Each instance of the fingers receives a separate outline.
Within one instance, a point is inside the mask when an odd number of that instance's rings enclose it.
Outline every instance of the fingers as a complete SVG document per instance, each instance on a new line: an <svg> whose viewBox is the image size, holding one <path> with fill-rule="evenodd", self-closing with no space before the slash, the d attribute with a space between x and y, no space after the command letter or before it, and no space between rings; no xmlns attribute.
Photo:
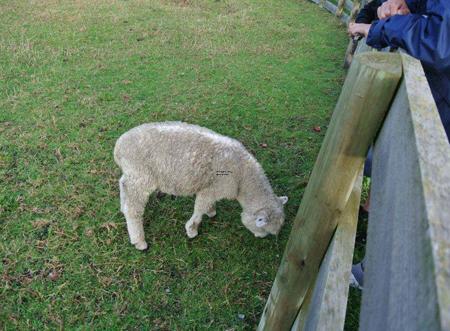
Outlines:
<svg viewBox="0 0 450 331"><path fill-rule="evenodd" d="M409 8L405 5L406 6L403 6L399 9L397 14L401 15L405 15L410 14L410 12Z"/></svg>
<svg viewBox="0 0 450 331"><path fill-rule="evenodd" d="M370 24L366 24L350 23L348 27L348 34L351 36L363 36L367 37L369 29L370 29Z"/></svg>
<svg viewBox="0 0 450 331"><path fill-rule="evenodd" d="M360 24L354 23L350 23L347 31L349 36L355 36L360 33L359 32L360 28L359 27Z"/></svg>
<svg viewBox="0 0 450 331"><path fill-rule="evenodd" d="M356 23L349 23L347 31L348 35L352 36L353 34L354 24Z"/></svg>
<svg viewBox="0 0 450 331"><path fill-rule="evenodd" d="M377 12L379 19L384 19L389 17L393 15L391 15L391 10L392 4L388 1L386 2L385 2L378 8Z"/></svg>
<svg viewBox="0 0 450 331"><path fill-rule="evenodd" d="M377 9L377 14L379 19L385 19L387 18L398 14L403 15L409 14L410 12L405 1L403 0L389 0L385 2Z"/></svg>

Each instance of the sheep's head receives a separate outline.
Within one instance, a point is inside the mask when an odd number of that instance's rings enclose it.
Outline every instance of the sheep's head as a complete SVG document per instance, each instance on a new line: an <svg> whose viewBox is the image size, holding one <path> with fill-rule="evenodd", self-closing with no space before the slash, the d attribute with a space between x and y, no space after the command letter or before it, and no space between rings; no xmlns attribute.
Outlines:
<svg viewBox="0 0 450 331"><path fill-rule="evenodd" d="M283 209L284 205L288 201L288 197L284 196L280 197L277 197L276 201L272 206L261 209L253 213L248 213L244 211L241 215L242 221L245 227L253 233L257 237L265 238L268 234L277 235L284 223L285 218Z"/></svg>

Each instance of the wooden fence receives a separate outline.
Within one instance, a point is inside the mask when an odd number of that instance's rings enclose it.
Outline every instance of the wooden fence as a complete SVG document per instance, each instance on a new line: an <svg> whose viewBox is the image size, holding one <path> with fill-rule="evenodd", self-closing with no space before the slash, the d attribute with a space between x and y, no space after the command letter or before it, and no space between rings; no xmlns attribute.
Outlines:
<svg viewBox="0 0 450 331"><path fill-rule="evenodd" d="M450 330L450 147L420 62L405 54L366 52L362 52L355 57L349 71L296 217L288 243L257 330L343 330L361 189L362 169L366 154L375 137L372 177L371 206L366 253L365 283L360 318L360 330ZM338 9L347 3L339 1Z"/></svg>
<svg viewBox="0 0 450 331"><path fill-rule="evenodd" d="M367 0L353 0L355 1L347 0L338 0L334 2L327 0L310 0L317 4L326 9L340 19L343 23L347 24L351 21L354 20L360 9L364 4L368 2Z"/></svg>

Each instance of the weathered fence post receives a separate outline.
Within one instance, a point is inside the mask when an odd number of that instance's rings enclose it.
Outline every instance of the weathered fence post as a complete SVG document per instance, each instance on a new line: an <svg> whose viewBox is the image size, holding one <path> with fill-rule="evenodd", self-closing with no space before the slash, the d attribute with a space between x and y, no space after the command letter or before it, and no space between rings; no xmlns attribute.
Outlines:
<svg viewBox="0 0 450 331"><path fill-rule="evenodd" d="M375 145L373 159L372 175L371 208L366 255L366 267L360 323L360 330L368 331L379 330L437 331L450 330L450 147L425 76L419 61L402 53L404 78Z"/></svg>
<svg viewBox="0 0 450 331"><path fill-rule="evenodd" d="M317 274L320 265L336 227L337 217L344 210L370 144L379 129L402 74L400 56L396 54L376 53L365 53L355 57L347 77L337 104L298 212L275 280L257 330L274 330L281 331L290 329L306 294Z"/></svg>

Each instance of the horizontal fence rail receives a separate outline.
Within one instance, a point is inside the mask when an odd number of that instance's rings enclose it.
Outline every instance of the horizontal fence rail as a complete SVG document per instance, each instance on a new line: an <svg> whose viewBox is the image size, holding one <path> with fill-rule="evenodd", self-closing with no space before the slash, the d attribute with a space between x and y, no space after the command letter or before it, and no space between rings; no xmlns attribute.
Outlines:
<svg viewBox="0 0 450 331"><path fill-rule="evenodd" d="M347 24L355 19L361 7L369 1L363 0L356 0L352 1L348 0L340 0L335 2L328 0L309 0L319 5L327 10L337 17L345 24Z"/></svg>
<svg viewBox="0 0 450 331"><path fill-rule="evenodd" d="M366 260L366 268L360 324L360 330L450 330L450 147L429 87L420 62L402 53L403 80L374 147L371 203Z"/></svg>
<svg viewBox="0 0 450 331"><path fill-rule="evenodd" d="M338 225L324 259L322 263L314 286L310 288L291 331L309 330L307 331L320 330L343 330L344 326L347 303L348 291L348 283L341 280L350 278L353 253L358 217L358 213L361 195L362 175L362 168L359 175L346 206L344 210L337 221Z"/></svg>

